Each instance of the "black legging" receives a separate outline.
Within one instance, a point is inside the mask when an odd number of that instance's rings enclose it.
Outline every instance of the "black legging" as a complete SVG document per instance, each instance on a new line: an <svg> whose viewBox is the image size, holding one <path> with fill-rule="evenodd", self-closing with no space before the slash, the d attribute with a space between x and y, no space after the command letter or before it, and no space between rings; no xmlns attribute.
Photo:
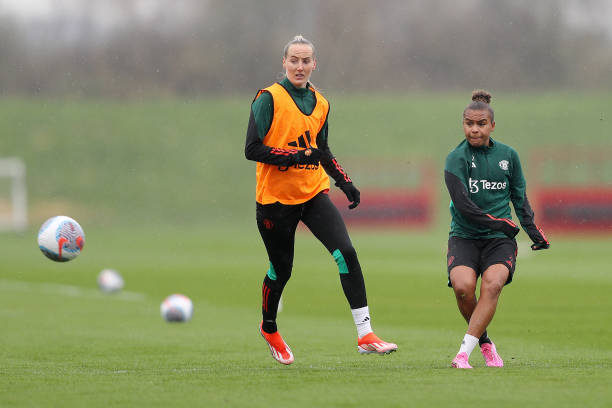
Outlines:
<svg viewBox="0 0 612 408"><path fill-rule="evenodd" d="M270 268L264 280L262 288L262 309L264 330L271 333L276 331L276 318L278 306L283 289L290 277L293 264L295 233L299 220L304 223L333 256L338 265L342 287L352 310L367 306L366 291L362 273L355 249L353 247L343 220L338 210L331 201L326 193L321 192L310 200L299 205L285 205L278 203L264 205L257 203L256 216L258 228L263 239L270 262Z"/></svg>

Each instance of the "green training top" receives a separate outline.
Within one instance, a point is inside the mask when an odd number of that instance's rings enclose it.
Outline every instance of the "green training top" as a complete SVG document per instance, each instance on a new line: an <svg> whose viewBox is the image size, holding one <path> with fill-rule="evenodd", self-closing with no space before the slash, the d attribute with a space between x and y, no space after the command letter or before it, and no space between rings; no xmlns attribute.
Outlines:
<svg viewBox="0 0 612 408"><path fill-rule="evenodd" d="M450 212L452 216L450 231L450 236L472 239L484 239L510 236L503 232L505 224L512 224L509 202L512 201L516 212L524 227L533 224L533 214L527 200L526 193L526 184L517 152L512 147L490 139L490 146L480 147L472 147L465 139L446 157L445 172L448 186L450 180L459 180L467 191L467 195L455 194L455 199L465 201L464 203L450 203ZM476 205L476 209L469 201Z"/></svg>

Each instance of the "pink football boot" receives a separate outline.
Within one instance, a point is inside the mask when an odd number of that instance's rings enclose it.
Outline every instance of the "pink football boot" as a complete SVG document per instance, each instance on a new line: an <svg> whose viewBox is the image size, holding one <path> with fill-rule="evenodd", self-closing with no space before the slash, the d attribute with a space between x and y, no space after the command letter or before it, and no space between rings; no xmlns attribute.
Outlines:
<svg viewBox="0 0 612 408"><path fill-rule="evenodd" d="M468 360L468 356L467 353L463 352L459 353L458 353L454 359L451 364L452 367L457 368L471 369L473 367L469 364Z"/></svg>
<svg viewBox="0 0 612 408"><path fill-rule="evenodd" d="M492 367L503 367L503 361L496 351L496 346L492 343L484 343L481 347L481 351L487 366Z"/></svg>

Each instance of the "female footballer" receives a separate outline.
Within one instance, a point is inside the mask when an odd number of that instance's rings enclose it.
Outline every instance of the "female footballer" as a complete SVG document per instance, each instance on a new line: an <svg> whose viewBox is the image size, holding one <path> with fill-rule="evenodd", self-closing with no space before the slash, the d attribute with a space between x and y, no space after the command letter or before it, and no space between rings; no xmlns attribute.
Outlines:
<svg viewBox="0 0 612 408"><path fill-rule="evenodd" d="M510 200L523 228L533 242L532 250L549 249L549 243L543 232L534 222L534 215L526 195L526 186L517 152L512 148L492 139L490 135L495 128L494 112L490 105L491 94L483 90L475 90L472 96L472 101L463 111L463 126L465 138L446 158L444 176L451 200L450 209L452 219L449 236L447 258L449 285L454 290L459 310L469 326L451 367L472 368L467 360L475 346L479 344L487 366L502 367L504 362L497 353L495 345L488 337L486 330L494 315L503 286L512 282L516 262L517 246L514 238L520 229L511 220ZM479 275L481 279L480 297L476 298L476 285Z"/></svg>
<svg viewBox="0 0 612 408"><path fill-rule="evenodd" d="M269 257L269 268L262 285L262 320L259 331L267 343L274 359L283 364L290 364L295 360L292 352L277 330L277 311L282 292L291 275L293 261L295 232L299 221L304 223L335 259L339 270L342 288L350 306L358 334L358 352L387 354L396 350L398 345L382 341L372 332L363 276L358 259L340 214L327 195L330 187L329 174L350 201L349 209L355 208L360 202L360 193L344 170L333 156L328 145L328 123L329 103L308 80L316 66L314 45L302 36L297 36L285 46L282 60L285 76L282 80L258 92L252 104L245 145L245 157L256 162L256 222Z"/></svg>

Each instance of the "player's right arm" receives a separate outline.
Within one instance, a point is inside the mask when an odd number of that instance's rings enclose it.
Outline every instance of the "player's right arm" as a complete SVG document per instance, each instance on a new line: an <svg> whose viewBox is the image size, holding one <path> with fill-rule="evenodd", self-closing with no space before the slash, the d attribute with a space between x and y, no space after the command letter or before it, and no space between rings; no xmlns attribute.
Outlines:
<svg viewBox="0 0 612 408"><path fill-rule="evenodd" d="M272 123L274 111L272 95L267 92L263 92L260 96L253 101L250 112L250 116L247 130L245 146L245 156L247 159L263 163L281 166L291 166L295 164L315 164L319 162L321 154L317 149L309 149L311 154L307 156L306 150L290 149L286 149L268 146L263 143L264 138L268 132Z"/></svg>
<svg viewBox="0 0 612 408"><path fill-rule="evenodd" d="M520 230L515 223L508 219L502 218L498 218L486 213L471 200L467 189L469 176L468 175L468 162L459 155L451 153L446 160L444 173L445 177L445 182L453 204L455 208L465 219L474 224L486 227L492 230L500 231L510 238L514 238Z"/></svg>

